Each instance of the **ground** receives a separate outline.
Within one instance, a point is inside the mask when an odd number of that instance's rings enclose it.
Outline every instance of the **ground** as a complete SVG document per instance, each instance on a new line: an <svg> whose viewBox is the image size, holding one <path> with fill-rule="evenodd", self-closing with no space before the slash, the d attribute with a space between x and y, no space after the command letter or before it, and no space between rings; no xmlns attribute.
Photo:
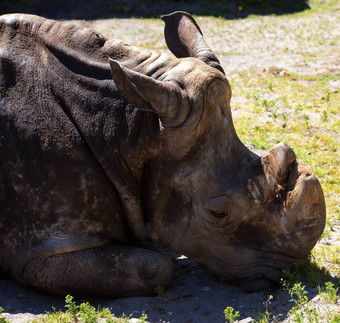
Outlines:
<svg viewBox="0 0 340 323"><path fill-rule="evenodd" d="M275 143L283 140L293 147L300 161L311 167L320 179L324 189L327 207L327 224L325 232L312 254L311 261L317 268L318 279L324 276L336 284L340 275L340 253L339 168L340 56L340 4L336 1L324 1L318 6L319 1L313 1L313 9L287 15L262 15L242 17L247 8L239 8L238 20L198 15L197 19L207 41L218 56L232 85L233 97L231 102L234 121L240 138L250 147L262 153ZM293 320L288 311L295 305L285 288L260 293L247 293L237 287L222 284L204 272L198 265L182 256L176 260L176 275L171 289L161 296L110 300L90 300L91 304L109 307L118 316L125 313L137 318L146 313L150 322L225 322L223 311L228 305L241 313L239 320L259 319L259 313L266 313L265 304L271 294L273 298L266 303L271 315L270 321ZM97 30L109 38L122 39L135 45L162 51L167 50L163 36L163 22L157 19L116 18L108 18L104 19L84 20L72 20L77 24ZM5 317L13 322L24 322L55 308L64 308L64 299L44 296L31 289L21 286L3 277L0 281L0 306L5 309ZM334 304L325 300L308 277L302 277L311 302L308 306L317 308L320 312L319 320L330 321L332 317L340 316L340 301ZM177 2L171 2L174 7Z"/></svg>

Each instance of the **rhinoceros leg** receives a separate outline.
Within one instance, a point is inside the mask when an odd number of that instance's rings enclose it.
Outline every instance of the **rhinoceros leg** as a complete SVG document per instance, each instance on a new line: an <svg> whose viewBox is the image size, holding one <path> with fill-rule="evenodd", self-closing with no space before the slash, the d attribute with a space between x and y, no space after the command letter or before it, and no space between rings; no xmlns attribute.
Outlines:
<svg viewBox="0 0 340 323"><path fill-rule="evenodd" d="M76 296L101 296L114 297L137 296L147 296L155 293L155 288L159 285L166 287L170 285L173 274L173 264L169 257L156 251L138 248L110 244L101 247L74 252L45 257L40 257L30 261L25 267L23 275L24 283L28 284L42 291L50 294L63 296L70 294Z"/></svg>

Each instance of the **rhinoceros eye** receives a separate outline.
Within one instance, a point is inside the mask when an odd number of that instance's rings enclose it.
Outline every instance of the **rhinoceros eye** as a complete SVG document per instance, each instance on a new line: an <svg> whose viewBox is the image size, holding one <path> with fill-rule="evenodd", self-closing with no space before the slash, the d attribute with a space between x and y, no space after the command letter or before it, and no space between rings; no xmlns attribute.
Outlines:
<svg viewBox="0 0 340 323"><path fill-rule="evenodd" d="M208 199L206 207L207 209L213 216L218 218L222 218L229 215L230 209L230 203L226 195L222 195L220 196L215 196L211 198Z"/></svg>
<svg viewBox="0 0 340 323"><path fill-rule="evenodd" d="M219 218L223 218L224 217L228 215L224 212L217 212L210 210L210 213L215 217Z"/></svg>

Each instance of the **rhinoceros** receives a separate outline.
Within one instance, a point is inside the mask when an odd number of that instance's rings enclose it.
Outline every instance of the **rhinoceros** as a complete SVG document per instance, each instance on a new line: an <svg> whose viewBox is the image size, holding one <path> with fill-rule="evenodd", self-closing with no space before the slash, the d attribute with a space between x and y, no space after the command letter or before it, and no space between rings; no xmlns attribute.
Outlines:
<svg viewBox="0 0 340 323"><path fill-rule="evenodd" d="M223 282L236 284L249 291L265 289L278 283L284 269L296 262L303 264L323 231L325 222L325 202L319 181L309 169L297 162L294 151L285 143L278 144L261 157L250 151L238 138L233 124L230 106L231 88L219 60L207 44L197 23L189 13L177 12L160 17L165 21L165 39L170 52L161 52L134 47L120 40L108 40L98 33L72 24L24 14L11 14L0 17L0 267L15 280L49 294L59 295L121 297L153 294L156 286L170 286L175 266L169 256L146 241L163 244L192 259Z"/></svg>

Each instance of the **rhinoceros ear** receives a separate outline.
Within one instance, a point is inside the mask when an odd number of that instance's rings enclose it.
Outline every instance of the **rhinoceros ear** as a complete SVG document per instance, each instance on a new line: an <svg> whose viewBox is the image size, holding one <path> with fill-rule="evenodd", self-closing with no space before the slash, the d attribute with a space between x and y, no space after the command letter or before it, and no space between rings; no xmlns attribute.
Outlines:
<svg viewBox="0 0 340 323"><path fill-rule="evenodd" d="M202 32L194 18L189 13L178 11L167 15L160 16L165 23L165 28L164 32L167 45L171 52L178 58L185 57L196 57L225 74L223 69L214 53L204 40Z"/></svg>
<svg viewBox="0 0 340 323"><path fill-rule="evenodd" d="M110 63L112 76L119 91L126 100L137 108L143 111L150 111L158 114L164 127L176 127L182 124L187 117L190 110L190 106L188 96L185 91L181 89L178 85L172 82L164 82L156 80L150 77L122 66L119 62L110 58L109 61Z"/></svg>

